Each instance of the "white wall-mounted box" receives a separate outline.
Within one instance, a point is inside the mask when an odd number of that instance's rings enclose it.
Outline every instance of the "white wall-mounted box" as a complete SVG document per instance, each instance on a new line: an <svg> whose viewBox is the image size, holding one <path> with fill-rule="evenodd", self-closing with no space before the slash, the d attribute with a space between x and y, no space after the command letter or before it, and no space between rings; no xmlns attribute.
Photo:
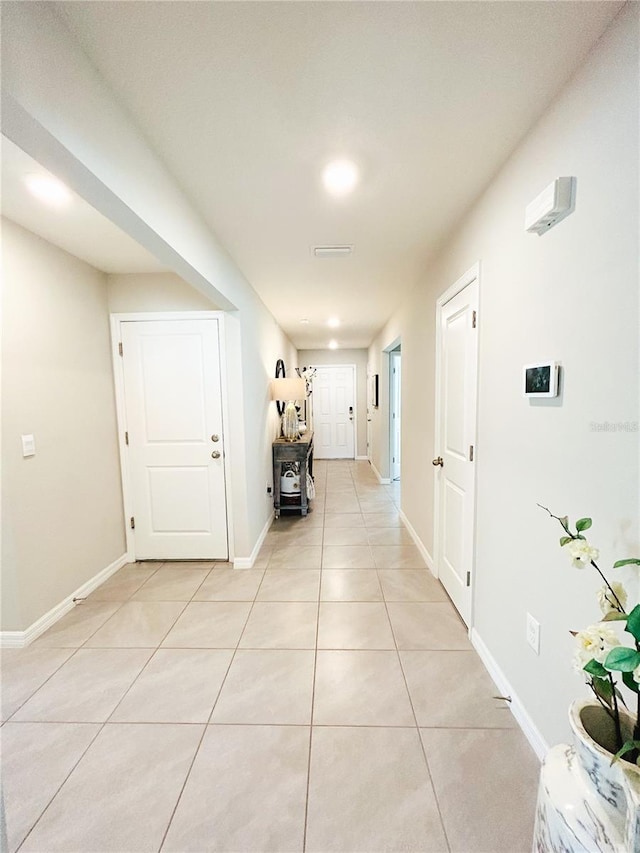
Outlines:
<svg viewBox="0 0 640 853"><path fill-rule="evenodd" d="M571 213L575 207L575 177L559 177L548 186L527 206L525 214L525 231L541 235L547 231Z"/></svg>

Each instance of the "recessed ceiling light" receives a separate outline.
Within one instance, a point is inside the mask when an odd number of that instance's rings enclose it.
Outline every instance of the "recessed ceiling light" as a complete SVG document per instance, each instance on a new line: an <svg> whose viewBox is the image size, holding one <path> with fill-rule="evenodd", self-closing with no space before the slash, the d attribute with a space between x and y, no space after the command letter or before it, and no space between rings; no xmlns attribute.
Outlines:
<svg viewBox="0 0 640 853"><path fill-rule="evenodd" d="M325 188L330 194L337 196L342 196L351 192L354 188L358 180L358 172L356 166L351 161L345 160L337 160L329 163L323 170L322 177Z"/></svg>
<svg viewBox="0 0 640 853"><path fill-rule="evenodd" d="M69 190L63 183L53 176L44 174L32 174L25 177L25 182L30 192L38 199L46 203L56 207L63 207L71 201L72 196Z"/></svg>
<svg viewBox="0 0 640 853"><path fill-rule="evenodd" d="M337 318L331 318L327 321L327 325L332 328L338 328L340 324L340 320Z"/></svg>
<svg viewBox="0 0 640 853"><path fill-rule="evenodd" d="M309 319L305 318L301 318L299 322L306 325L310 323Z"/></svg>
<svg viewBox="0 0 640 853"><path fill-rule="evenodd" d="M336 349L338 348L338 344L337 341L333 340L332 339L329 343L329 349Z"/></svg>

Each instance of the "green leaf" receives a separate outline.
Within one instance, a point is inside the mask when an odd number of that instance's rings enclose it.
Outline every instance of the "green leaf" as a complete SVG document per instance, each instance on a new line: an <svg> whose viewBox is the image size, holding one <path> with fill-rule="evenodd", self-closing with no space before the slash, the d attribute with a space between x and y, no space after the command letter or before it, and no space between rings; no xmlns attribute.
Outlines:
<svg viewBox="0 0 640 853"><path fill-rule="evenodd" d="M628 559L619 560L615 562L613 567L618 568L627 565L640 565L640 558L630 558Z"/></svg>
<svg viewBox="0 0 640 853"><path fill-rule="evenodd" d="M629 752L635 749L640 750L640 741L632 740L626 742L614 756L611 762L611 765L618 760L624 755Z"/></svg>
<svg viewBox="0 0 640 853"><path fill-rule="evenodd" d="M640 692L638 683L634 679L632 673L628 672L624 672L622 675L622 679L624 683L632 692L636 693Z"/></svg>
<svg viewBox="0 0 640 853"><path fill-rule="evenodd" d="M581 518L576 523L576 528L578 532L580 532L591 528L592 524L592 518Z"/></svg>
<svg viewBox="0 0 640 853"><path fill-rule="evenodd" d="M562 526L567 530L568 530L569 524L569 520L568 516L565 516L558 519Z"/></svg>
<svg viewBox="0 0 640 853"><path fill-rule="evenodd" d="M628 616L625 631L631 634L636 640L640 641L640 605L636 605Z"/></svg>
<svg viewBox="0 0 640 853"><path fill-rule="evenodd" d="M609 672L605 669L603 665L594 659L592 659L583 667L584 671L596 678L609 679Z"/></svg>
<svg viewBox="0 0 640 853"><path fill-rule="evenodd" d="M616 611L611 611L603 617L601 621L605 622L612 621L622 621L627 620L628 616L627 614Z"/></svg>
<svg viewBox="0 0 640 853"><path fill-rule="evenodd" d="M612 707L612 700L613 690L609 679L594 678L592 681L593 688L597 695L610 707Z"/></svg>
<svg viewBox="0 0 640 853"><path fill-rule="evenodd" d="M640 653L633 649L623 646L619 646L612 649L609 653L604 663L604 668L610 671L631 672L640 665Z"/></svg>
<svg viewBox="0 0 640 853"><path fill-rule="evenodd" d="M563 546L572 541L572 537L568 536L564 536L560 538L560 546Z"/></svg>

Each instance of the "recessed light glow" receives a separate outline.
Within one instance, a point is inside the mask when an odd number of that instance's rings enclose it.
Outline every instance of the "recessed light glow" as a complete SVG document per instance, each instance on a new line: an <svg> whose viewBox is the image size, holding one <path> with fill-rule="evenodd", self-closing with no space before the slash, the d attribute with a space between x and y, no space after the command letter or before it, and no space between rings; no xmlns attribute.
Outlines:
<svg viewBox="0 0 640 853"><path fill-rule="evenodd" d="M336 196L342 196L351 192L354 188L358 179L358 172L356 166L351 162L347 160L339 160L329 163L325 168L322 175L324 186L329 193Z"/></svg>
<svg viewBox="0 0 640 853"><path fill-rule="evenodd" d="M337 318L330 318L327 323L328 326L332 328L338 328L340 324L340 320Z"/></svg>
<svg viewBox="0 0 640 853"><path fill-rule="evenodd" d="M337 341L333 340L332 339L329 343L329 349L336 349L338 348L338 344Z"/></svg>
<svg viewBox="0 0 640 853"><path fill-rule="evenodd" d="M25 182L30 192L38 199L50 205L57 207L62 207L69 203L72 197L68 188L60 181L51 175L37 174L26 176Z"/></svg>

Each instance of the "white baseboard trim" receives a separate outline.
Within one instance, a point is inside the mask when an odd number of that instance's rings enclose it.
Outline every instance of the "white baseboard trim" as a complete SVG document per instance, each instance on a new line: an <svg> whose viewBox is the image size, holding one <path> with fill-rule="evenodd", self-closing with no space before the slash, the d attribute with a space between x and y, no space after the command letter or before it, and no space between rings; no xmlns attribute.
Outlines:
<svg viewBox="0 0 640 853"><path fill-rule="evenodd" d="M474 627L471 632L471 641L486 668L502 695L511 697L510 709L524 734L540 761L542 761L549 750L549 746L537 728L492 655Z"/></svg>
<svg viewBox="0 0 640 853"><path fill-rule="evenodd" d="M125 553L82 585L26 629L22 631L0 631L0 648L22 648L26 647L74 607L74 599L86 597L103 583L119 569L131 560L129 554Z"/></svg>
<svg viewBox="0 0 640 853"><path fill-rule="evenodd" d="M372 461L370 463L373 470L378 480L381 485L389 485L391 482L390 478L383 478Z"/></svg>
<svg viewBox="0 0 640 853"><path fill-rule="evenodd" d="M253 566L261 549L265 539L274 520L274 516L272 512L260 534L250 556L248 557L234 557L233 563L234 569L251 569Z"/></svg>
<svg viewBox="0 0 640 853"><path fill-rule="evenodd" d="M403 523L407 529L425 562L431 573L435 576L435 565L432 557L413 527L402 510L399 510L399 515Z"/></svg>
<svg viewBox="0 0 640 853"><path fill-rule="evenodd" d="M359 455L355 457L356 462L357 461L368 461L368 456L364 455Z"/></svg>

